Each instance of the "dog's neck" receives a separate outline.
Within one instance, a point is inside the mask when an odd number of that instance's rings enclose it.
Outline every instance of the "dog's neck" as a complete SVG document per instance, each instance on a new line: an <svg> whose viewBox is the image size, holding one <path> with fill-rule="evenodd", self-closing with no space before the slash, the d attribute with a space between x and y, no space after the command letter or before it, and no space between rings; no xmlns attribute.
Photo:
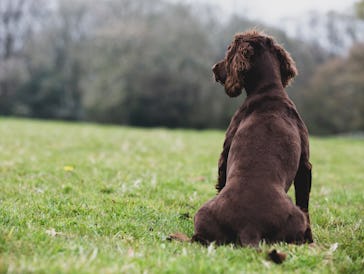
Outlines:
<svg viewBox="0 0 364 274"><path fill-rule="evenodd" d="M248 97L254 94L259 94L270 91L275 90L278 92L284 92L284 90L281 79L280 68L280 64L276 57L272 55L272 53L265 51L259 56L255 58L252 68L250 69L246 78L245 87L246 92Z"/></svg>

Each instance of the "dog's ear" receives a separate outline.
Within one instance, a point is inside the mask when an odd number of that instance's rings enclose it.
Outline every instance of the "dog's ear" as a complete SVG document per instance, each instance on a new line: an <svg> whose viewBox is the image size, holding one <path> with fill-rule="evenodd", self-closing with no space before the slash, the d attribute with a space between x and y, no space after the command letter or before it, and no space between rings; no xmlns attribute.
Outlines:
<svg viewBox="0 0 364 274"><path fill-rule="evenodd" d="M225 90L227 94L231 97L235 97L241 94L243 87L244 89L245 76L247 72L251 66L250 61L251 57L254 53L254 48L248 43L236 39L228 49L226 57L226 67L227 75L225 83Z"/></svg>
<svg viewBox="0 0 364 274"><path fill-rule="evenodd" d="M281 79L283 87L286 87L291 81L298 73L296 66L294 61L288 52L281 46L270 39L269 38L269 42L273 48L277 55L277 57L280 63L280 67Z"/></svg>

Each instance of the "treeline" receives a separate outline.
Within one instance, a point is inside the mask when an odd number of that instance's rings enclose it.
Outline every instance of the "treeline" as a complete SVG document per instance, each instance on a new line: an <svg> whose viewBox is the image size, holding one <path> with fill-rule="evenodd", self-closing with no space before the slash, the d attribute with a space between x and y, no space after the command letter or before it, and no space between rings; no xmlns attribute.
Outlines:
<svg viewBox="0 0 364 274"><path fill-rule="evenodd" d="M364 48L357 45L349 57L328 61L329 55L319 48L300 41L290 39L282 32L236 16L225 22L217 20L213 10L206 6L198 9L162 1L132 0L89 1L83 0L44 1L39 0L3 0L0 9L0 115L9 115L51 119L82 120L129 125L204 128L225 128L232 114L242 99L228 99L222 88L212 80L211 66L223 57L226 48L234 33L256 26L274 36L290 51L297 63L300 74L288 92L294 99L313 133L322 134L364 130L363 96Z"/></svg>

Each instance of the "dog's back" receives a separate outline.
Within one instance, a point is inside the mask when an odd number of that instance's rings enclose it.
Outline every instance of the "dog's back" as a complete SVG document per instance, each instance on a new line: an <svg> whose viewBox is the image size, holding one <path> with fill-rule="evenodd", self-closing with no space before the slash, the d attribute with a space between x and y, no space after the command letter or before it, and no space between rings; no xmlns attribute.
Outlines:
<svg viewBox="0 0 364 274"><path fill-rule="evenodd" d="M247 113L240 123L233 139L229 153L227 167L227 182L231 182L229 177L252 176L257 180L260 176L264 181L268 178L283 186L287 191L295 176L298 168L301 152L301 139L299 126L300 121L294 106L290 99L285 95L284 91L271 90L271 92L247 98L245 103L247 106L246 111ZM231 167L232 165L236 166L232 171Z"/></svg>
<svg viewBox="0 0 364 274"><path fill-rule="evenodd" d="M286 193L296 174L300 160L301 148L300 136L297 119L293 103L285 96L272 96L265 94L249 99L245 103L249 105L246 109L247 113L239 125L231 145L227 165L227 176L226 185L218 196L204 206L196 216L195 222L196 234L202 234L199 230L208 231L208 235L224 235L223 231L231 234L224 237L223 242L231 241L238 244L256 244L262 239L269 241L284 240L289 241L297 241L303 237L307 224L303 213L291 202ZM214 226L206 227L206 215L213 216ZM210 236L209 241L221 240L221 236L216 237ZM283 229L287 233L282 233ZM199 219L203 219L202 223Z"/></svg>

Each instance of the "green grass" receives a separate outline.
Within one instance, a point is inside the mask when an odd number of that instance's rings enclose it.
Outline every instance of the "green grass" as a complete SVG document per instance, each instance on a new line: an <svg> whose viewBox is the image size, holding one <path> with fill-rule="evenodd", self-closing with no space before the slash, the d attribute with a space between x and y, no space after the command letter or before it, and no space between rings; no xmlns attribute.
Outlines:
<svg viewBox="0 0 364 274"><path fill-rule="evenodd" d="M215 194L214 186L217 174L217 162L224 136L222 131L197 131L154 129L150 130L120 127L10 119L2 118L0 125L0 273L339 273L364 273L364 232L363 225L364 203L364 139L334 138L311 138L311 160L313 164L313 185L310 205L312 226L316 243L315 247L280 244L272 246L262 244L261 250L228 246L206 248L195 244L166 241L167 236L174 232L193 233L193 216L200 206ZM266 252L274 247L287 253L287 259L281 266L266 260Z"/></svg>

